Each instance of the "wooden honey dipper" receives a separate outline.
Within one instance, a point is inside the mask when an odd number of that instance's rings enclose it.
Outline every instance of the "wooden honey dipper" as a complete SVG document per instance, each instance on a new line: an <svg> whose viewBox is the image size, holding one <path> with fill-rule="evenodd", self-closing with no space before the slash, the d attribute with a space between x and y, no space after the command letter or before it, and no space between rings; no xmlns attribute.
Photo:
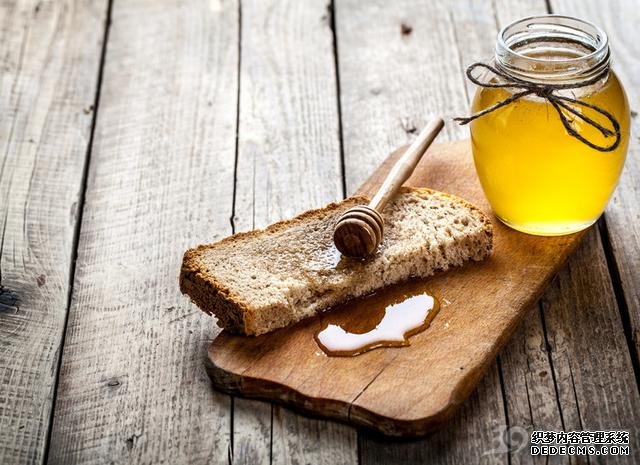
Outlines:
<svg viewBox="0 0 640 465"><path fill-rule="evenodd" d="M389 200L393 198L403 184L410 176L421 158L445 124L440 117L425 126L410 146L395 164L369 204L352 207L341 216L335 226L333 239L337 248L343 255L358 258L363 258L375 252L382 241L383 233L383 220L380 213Z"/></svg>

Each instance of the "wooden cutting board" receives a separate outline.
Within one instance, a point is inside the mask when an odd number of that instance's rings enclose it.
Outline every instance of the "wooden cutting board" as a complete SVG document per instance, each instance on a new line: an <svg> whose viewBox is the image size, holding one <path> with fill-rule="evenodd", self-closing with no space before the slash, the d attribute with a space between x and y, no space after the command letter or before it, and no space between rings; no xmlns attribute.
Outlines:
<svg viewBox="0 0 640 465"><path fill-rule="evenodd" d="M396 436L420 436L447 420L471 393L502 347L584 235L580 233L562 237L540 237L523 234L507 228L491 215L494 227L495 252L489 259L440 274L423 282L414 282L389 290L390 294L425 289L438 297L443 306L427 330L412 337L408 347L379 349L354 357L327 357L316 344L314 334L329 322L342 324L348 328L374 327L382 316L360 305L351 305L302 322L298 325L258 337L231 336L223 331L209 346L207 368L214 385L221 390L242 396L280 402L308 413L371 428L384 434ZM490 209L475 174L469 141L435 145L428 151L407 184L415 186L425 186L461 196L490 213ZM381 182L395 160L403 152L403 148L392 154L358 191L370 195Z"/></svg>

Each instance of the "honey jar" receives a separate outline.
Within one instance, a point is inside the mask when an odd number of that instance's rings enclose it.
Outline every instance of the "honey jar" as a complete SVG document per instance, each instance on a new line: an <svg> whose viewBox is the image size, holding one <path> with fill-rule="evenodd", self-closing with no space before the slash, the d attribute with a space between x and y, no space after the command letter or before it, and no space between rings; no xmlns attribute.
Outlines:
<svg viewBox="0 0 640 465"><path fill-rule="evenodd" d="M494 60L489 64L475 63L468 71L469 78L479 85L472 104L472 117L459 119L470 123L473 155L480 182L496 216L507 225L522 232L539 235L559 235L573 233L592 225L602 213L618 182L625 159L629 136L630 112L623 86L610 67L610 51L607 35L596 26L576 18L554 15L545 15L519 20L505 27L498 35Z"/></svg>

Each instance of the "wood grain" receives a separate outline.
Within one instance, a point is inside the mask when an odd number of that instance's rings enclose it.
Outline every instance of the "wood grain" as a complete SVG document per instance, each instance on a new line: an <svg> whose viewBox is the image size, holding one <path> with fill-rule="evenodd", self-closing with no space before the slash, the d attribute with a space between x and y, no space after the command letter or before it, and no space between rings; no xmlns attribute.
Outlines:
<svg viewBox="0 0 640 465"><path fill-rule="evenodd" d="M637 202L627 200L637 197L637 162L638 140L632 136L625 171L617 191L606 212L606 224L614 253L613 261L608 263L602 246L609 247L607 243L602 244L595 232L590 234L586 242L559 277L558 282L545 297L544 329L552 376L555 381L561 420L566 430L577 429L620 428L629 427L633 443L638 443L637 416L637 373L634 381L633 358L637 361L639 317L637 282L639 278L640 254L637 223L638 213ZM591 20L605 29L610 36L614 68L626 85L632 109L638 106L637 86L630 85L637 77L637 62L632 59L636 45L628 40L629 35L622 32L632 30L638 22L638 11L627 2L610 2L606 4L595 2L550 1L551 12L576 16ZM636 463L640 458L639 448L632 446L630 457L601 459L607 463ZM631 325L629 332L632 353L631 357L624 342L626 307L630 315ZM605 357L614 361L603 370L600 360ZM624 292L617 300L614 289L621 284ZM632 131L637 132L637 117L632 123ZM578 309L575 315L568 314L567 309ZM545 417L554 414L544 407ZM607 273L607 265L613 267L612 274ZM621 283L617 282L617 270L620 274ZM514 391L507 389L507 398ZM623 412L632 412L630 418Z"/></svg>
<svg viewBox="0 0 640 465"><path fill-rule="evenodd" d="M272 399L291 404L303 410L360 425L391 435L418 436L443 423L469 395L526 312L536 301L548 281L581 238L582 234L556 237L536 237L518 233L494 220L494 253L489 259L433 276L425 283L416 284L421 290L425 286L443 302L441 310L427 331L413 338L411 346L402 349L372 351L354 358L336 358L321 356L313 335L332 314L308 320L290 328L254 338L235 336L223 332L211 343L209 372L215 385L224 390L252 397ZM433 146L407 184L446 190L469 200L485 211L490 211L476 177L468 141ZM372 194L402 151L397 151L363 186L361 192ZM347 327L366 318L373 319L367 327L374 327L376 315L353 312L347 307L338 314Z"/></svg>
<svg viewBox="0 0 640 465"><path fill-rule="evenodd" d="M640 10L637 3L631 0L619 0L610 2L559 0L552 0L550 4L554 12L578 16L591 21L605 30L609 37L612 54L612 66L624 85L632 112L631 127L632 132L624 171L617 189L605 213L607 233L613 253L611 266L615 268L614 275L614 285L621 288L622 292L620 303L624 306L623 317L629 319L628 337L636 364L636 370L640 370L640 288L640 205L638 201L640 197L640 106L640 44L635 38L640 20ZM640 382L640 372L636 371L636 379Z"/></svg>
<svg viewBox="0 0 640 465"><path fill-rule="evenodd" d="M43 463L68 302L76 230L86 156L90 138L105 22L106 2L74 1L47 2L25 1L21 2L3 2L0 6L0 55L2 59L0 78L0 274L0 464Z"/></svg>
<svg viewBox="0 0 640 465"><path fill-rule="evenodd" d="M546 350L528 346L517 352L513 352L514 347L522 343L518 335L514 336L513 343L504 351L506 360L502 374L505 390L505 398L508 424L501 425L500 429L509 431L508 426L523 427L529 430L535 425L541 426L544 424L557 426L562 420L558 401L555 397L555 379ZM505 1L489 4L476 2L473 6L460 8L461 2L453 2L450 6L449 15L452 19L451 23L458 26L453 28L456 37L461 77L465 65L473 61L490 56L490 52L473 56L477 41L486 41L487 45L492 45L492 40L487 41L477 31L486 28L487 19L486 12L491 10L498 27L520 17L546 12L544 2L523 2ZM364 56L362 66L372 65L374 77L385 84L372 87L372 95L379 94L381 89L389 87L392 95L403 95L411 91L405 89L415 89L415 100L424 92L413 80L416 76L402 72L376 73L376 69L380 69L380 63L376 61L377 56L386 53L376 51L385 47L383 43L394 42L391 31L384 35L379 28L369 36L364 32L370 29L362 29L350 30L350 34L359 37L354 46L360 49L371 41L378 44L365 54L353 52L353 56ZM386 444L373 446L369 441L361 442L361 451L363 459L366 463L385 463L385 460L398 456L410 457L416 462L433 458L431 450L442 450L431 445L437 441L430 439L425 442L399 446ZM388 118L393 118L384 112L385 104L378 104L375 97L358 99L359 108L356 115L378 115L382 113ZM529 375L530 386L523 382L519 368L524 366L539 373L547 373L550 377L533 384L534 379ZM429 16L434 23L425 29L431 31L447 27L446 15L432 15L439 10L434 7ZM522 331L545 335L540 318L525 321ZM533 460L526 449L512 450L511 457L512 463L528 463ZM475 460L480 452L487 452L487 441L474 443L469 447L470 455L468 460ZM393 12L403 19L415 17L417 13L402 2ZM446 65L430 77L438 87L440 79L455 79L455 75L448 76L443 70L449 69ZM422 52L418 45L411 48L410 41L406 41L407 56L419 56ZM500 446L500 435L497 431L488 443L497 442ZM371 123L362 121L359 117L353 120L365 128ZM362 157L366 159L369 150L355 150ZM363 138L364 144L374 140L375 134ZM343 72L341 76L344 90L348 81ZM411 37L416 32L415 22L407 22L412 26ZM422 39L418 44L433 43L438 41ZM601 252L595 256L595 260L603 261L604 257ZM634 247L638 242L632 238L627 247ZM352 64L355 82L358 64ZM450 460L446 454L437 459L444 462ZM467 84L467 93L471 94L476 90ZM347 112L343 109L344 123L347 127ZM442 32L432 32L432 36L440 36ZM353 152L347 148L346 152L347 158ZM398 111L403 111L414 102L410 103ZM390 59L387 55L386 60L395 60L395 53ZM374 15L385 7L379 6ZM405 116L401 122L412 119ZM417 68L430 65L418 64ZM437 106L439 96L434 97ZM495 459L484 456L483 460ZM618 355L625 358L624 351ZM463 417L462 413L453 422ZM399 68L395 66L388 68L394 70ZM363 35L367 37L367 42L362 39ZM357 134L361 131L357 129L353 133ZM473 434L464 437L474 438ZM391 109L397 104L392 102ZM465 427L464 419L460 424ZM455 95L449 95L455 101ZM618 336L622 335L621 327ZM560 381L567 383L566 378ZM365 71L366 76L372 74ZM430 106L425 106L429 112ZM442 111L440 106L436 110ZM571 384L564 387L570 388Z"/></svg>
<svg viewBox="0 0 640 465"><path fill-rule="evenodd" d="M234 453L230 452L229 399L210 392L194 353L217 333L175 293L169 270L183 248L231 234L237 67L238 2L115 2L116 40L111 41L106 114L98 126L100 150L94 154L89 191L77 277L83 288L74 292L60 401L50 456L51 463L158 461L255 463L354 460L354 435L283 410L263 402L241 401L234 407ZM0 5L3 69L0 75L0 102L6 116L0 119L0 243L0 463L42 463L66 312L85 155L89 141L107 2L22 2ZM637 394L633 393L633 372L622 336L625 326L637 369L640 326L640 234L638 228L638 140L633 136L626 169L607 214L604 242L593 232L544 300L544 312L534 310L461 411L444 430L420 441L396 443L364 433L359 444L360 463L507 463L506 453L487 454L507 426L568 428L637 424ZM452 115L463 114L473 87L461 79L465 64L490 55L495 24L540 11L540 1L450 2L337 2L338 42L345 130L346 184L352 192L390 148L410 140L413 129L444 107ZM327 89L308 90L328 79L324 68L306 81L283 79L290 65L310 58L286 57L297 49L292 40L306 40L298 31L278 31L274 24L291 27L296 16L324 51L326 38L316 35L331 23L316 2L306 15L289 2L268 2L267 11L244 1L255 42L271 40L266 53L279 70L256 82L267 87L278 74L284 91L260 90L251 95L280 99L258 105L258 119L271 117L264 108L286 106L287 95L326 94ZM637 45L633 40L639 9L629 0L611 2L550 0L554 12L583 16L604 27L611 37L615 68L626 86L632 110L639 111ZM270 181L292 182L290 173L323 172L332 183L334 161L310 155L301 167L289 158L255 165L270 168L257 190L273 194L256 202L265 222L289 214L288 199L302 192L299 210L325 202L324 191L311 192L301 184L281 191ZM313 114L307 132L334 121L332 116ZM511 453L511 463L535 463L527 453ZM239 213L254 210L238 191ZM463 137L466 131L450 125L447 138ZM126 266L132 259L144 264L145 275ZM292 147L320 136L305 132ZM237 217L238 228L251 227L243 213ZM613 284L608 275L603 245L613 269ZM190 151L179 165L166 159ZM288 117L291 122L305 107L301 102ZM637 136L639 118L632 119L632 132ZM288 143L288 132L272 140ZM316 444L331 443L325 454ZM619 319L615 292L623 309ZM320 13L321 28L312 21Z"/></svg>
<svg viewBox="0 0 640 465"><path fill-rule="evenodd" d="M499 357L501 380L504 392L504 399L508 422L497 431L492 443L492 450L509 453L510 464L566 464L571 462L568 457L558 456L554 457L532 456L529 449L529 435L534 430L555 430L560 431L564 429L561 409L556 393L556 380L549 354L547 337L541 312L542 312L539 302L522 323ZM496 33L503 26L523 17L547 13L546 3L537 1L505 0L495 2L492 7L496 22ZM477 90L471 87L470 96Z"/></svg>
<svg viewBox="0 0 640 465"><path fill-rule="evenodd" d="M593 463L638 463L640 459L640 399L627 346L623 336L623 330L599 236L594 228L542 300L550 353L557 383L559 401L566 430L625 430L630 432L630 456L594 458Z"/></svg>
<svg viewBox="0 0 640 465"><path fill-rule="evenodd" d="M300 2L289 0L243 1L242 8L239 127L236 195L234 221L236 232L264 227L270 223L343 196L342 187L335 70L329 12L324 1ZM234 399L234 463L260 464L281 463L345 464L357 461L355 431L343 425L308 419L279 406L274 407L242 399Z"/></svg>
<svg viewBox="0 0 640 465"><path fill-rule="evenodd" d="M502 436L495 441L495 448L502 447L509 449L512 464L544 464L548 463L567 464L571 461L565 456L532 456L528 444L531 432L537 430L564 431L564 425L561 407L556 391L555 371L550 358L549 345L542 316L539 302L525 319L518 330L501 353L499 358L502 371L506 404L510 426L501 430Z"/></svg>
<svg viewBox="0 0 640 465"><path fill-rule="evenodd" d="M499 396L488 396L483 393L490 392L500 383L497 365L493 363L478 387L452 421L442 426L440 430L420 440L391 441L387 438L362 430L360 437L361 465L376 464L464 464L468 463L493 464L507 463L507 457L502 448L496 453L490 452L500 445L498 438L504 427L504 423L494 417L482 417L486 419L482 430L465 427L465 423L478 424L476 419L488 409L503 410Z"/></svg>
<svg viewBox="0 0 640 465"><path fill-rule="evenodd" d="M364 3L353 0L343 0L336 3L336 20L341 90L341 107L345 160L345 174L348 193L352 193L397 146L408 142L427 121L440 114L447 120L453 116L466 112L468 105L465 96L453 19L455 14L472 15L463 11L466 7L483 13L483 8L466 2L457 2L433 1L427 6L421 1L405 0L391 3L379 0ZM467 129L448 123L439 137L438 141L467 137ZM476 45L470 42L470 54ZM490 12L484 9L484 16Z"/></svg>
<svg viewBox="0 0 640 465"><path fill-rule="evenodd" d="M490 56L499 23L545 10L543 2L464 2L434 2L402 1L391 4L387 2L367 2L367 8L356 2L338 2L338 38L345 138L345 169L349 191L361 182L385 151L407 140L432 114L442 114L448 117L465 115L470 105L469 98L476 89L464 79L464 68L471 62ZM362 463L385 463L403 457L404 463L456 463L477 461L478 455L496 447L502 431L508 427L497 366L493 367L488 382L483 382L472 399L452 421L452 425L424 440L403 445L379 443L366 434L361 436L360 446ZM467 128L448 123L440 139L454 139L468 137ZM506 463L508 459L504 451L482 457L490 463ZM410 27L411 33L403 33L402 25Z"/></svg>
<svg viewBox="0 0 640 465"><path fill-rule="evenodd" d="M215 328L185 301L176 283L184 249L203 241L215 240L230 233L237 108L238 4L234 2L140 0L114 3L83 217L73 294L66 335L49 457L54 464L155 463L228 463L231 425L229 397L212 391L203 368L201 354L208 340L216 335Z"/></svg>

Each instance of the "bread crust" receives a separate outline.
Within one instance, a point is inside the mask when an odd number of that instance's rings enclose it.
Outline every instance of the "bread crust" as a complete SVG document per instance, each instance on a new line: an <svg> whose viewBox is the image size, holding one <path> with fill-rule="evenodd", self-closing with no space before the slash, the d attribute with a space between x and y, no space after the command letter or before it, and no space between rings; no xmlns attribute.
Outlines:
<svg viewBox="0 0 640 465"><path fill-rule="evenodd" d="M369 198L363 195L356 195L338 202L333 202L321 208L308 210L293 218L279 221L261 229L237 233L211 244L203 244L187 250L184 255L179 280L180 291L186 295L203 311L209 315L216 314L218 325L229 332L243 334L256 334L255 320L252 307L238 296L234 296L231 290L213 276L204 273L198 258L203 250L219 248L231 242L258 236L267 233L279 231L293 225L302 223L309 219L314 219L325 213L347 204L365 204L369 203Z"/></svg>
<svg viewBox="0 0 640 465"><path fill-rule="evenodd" d="M326 215L337 209L359 204L368 204L369 198L363 195L356 195L342 201L331 203L321 208L309 210L293 218L277 222L263 229L238 233L211 244L204 244L187 250L184 255L179 280L180 290L192 300L201 310L210 315L215 313L218 320L218 325L229 332L248 335L255 335L266 332L257 327L254 308L240 296L236 294L223 283L207 272L200 259L204 251L224 247L230 243L280 231L311 220L320 220ZM459 197L426 188L402 187L401 193L418 193L430 195L437 194L443 196L475 213L483 223L482 231L487 236L488 246L485 251L478 251L471 258L479 261L491 253L493 241L493 229L490 219L474 205Z"/></svg>

